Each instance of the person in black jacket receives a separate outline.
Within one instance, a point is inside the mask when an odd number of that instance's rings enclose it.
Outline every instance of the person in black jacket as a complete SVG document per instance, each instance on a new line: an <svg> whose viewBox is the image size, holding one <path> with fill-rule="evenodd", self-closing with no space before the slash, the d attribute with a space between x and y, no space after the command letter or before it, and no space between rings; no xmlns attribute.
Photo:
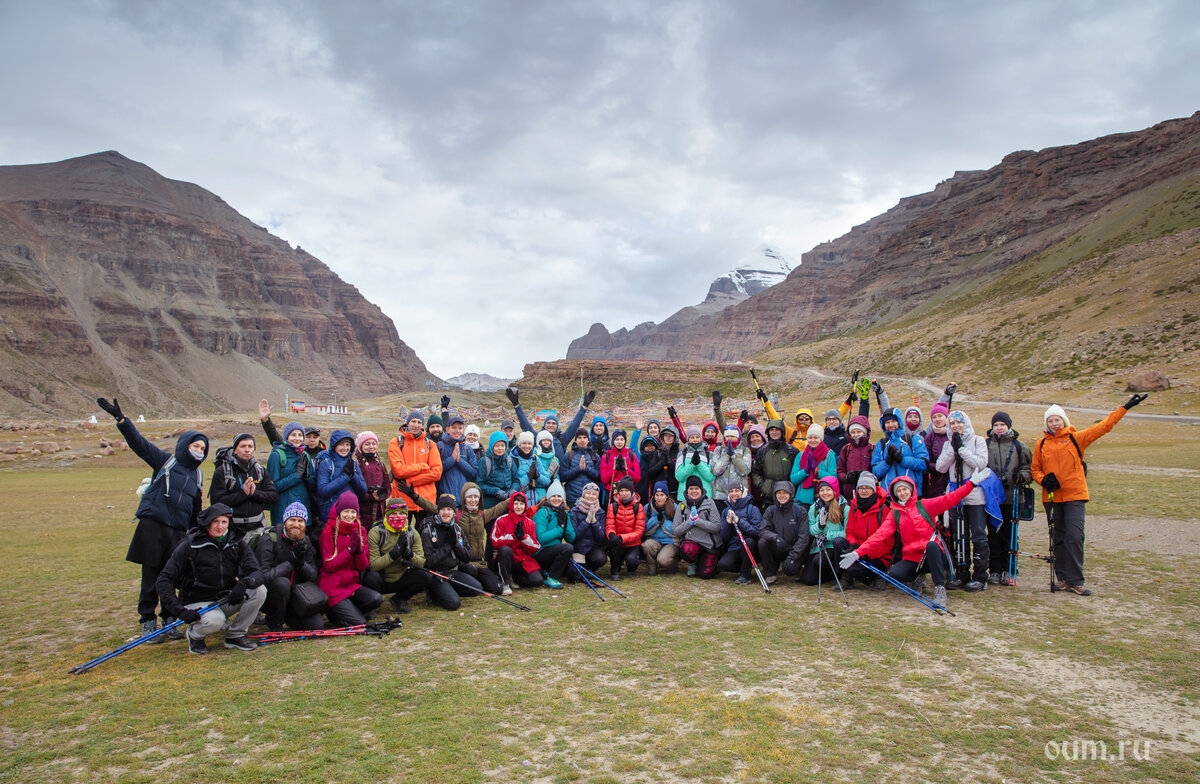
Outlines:
<svg viewBox="0 0 1200 784"><path fill-rule="evenodd" d="M774 503L764 511L759 532L759 550L762 570L769 585L777 581L781 560L786 574L797 575L802 564L785 560L790 553L797 550L802 553L807 552L810 536L807 515L803 508L795 503L795 490L793 485L786 481L777 481L774 485Z"/></svg>
<svg viewBox="0 0 1200 784"><path fill-rule="evenodd" d="M222 448L217 451L213 476L209 491L210 504L222 503L232 509L231 527L234 535L246 538L259 536L267 527L264 508L278 501L278 493L266 469L255 459L255 439L247 433L241 433L234 438L232 447Z"/></svg>
<svg viewBox="0 0 1200 784"><path fill-rule="evenodd" d="M186 634L190 653L207 654L205 636L221 629L230 615L236 615L225 635L225 647L246 651L255 650L256 644L245 636L267 596L258 562L248 542L230 533L231 509L226 505L217 503L204 510L198 518L199 527L191 531L175 550L159 575L156 585L162 605L174 616L189 624ZM202 615L197 611L219 600L220 606Z"/></svg>
<svg viewBox="0 0 1200 784"><path fill-rule="evenodd" d="M137 525L125 559L141 566L141 582L137 607L142 636L157 629L156 610L160 606L156 585L159 573L190 528L195 525L202 505L202 473L200 467L208 452L209 438L197 431L186 431L179 436L172 455L147 441L128 418L123 415L116 397L111 403L99 397L98 406L115 418L119 430L130 447L154 472L151 484L143 493L136 512ZM151 640L151 644L165 642L165 638L180 639L183 634L174 630ZM166 626L175 621L163 606L162 625Z"/></svg>
<svg viewBox="0 0 1200 784"><path fill-rule="evenodd" d="M426 595L430 601L448 611L458 610L461 605L461 596L479 595L483 588L482 583L460 569L464 569L472 561L472 552L464 534L457 522L457 505L455 497L449 494L441 494L437 500L436 514L428 515L419 522L417 530L422 540L426 567L456 580L461 585L456 585L439 577L430 575L431 582L426 588Z"/></svg>
<svg viewBox="0 0 1200 784"><path fill-rule="evenodd" d="M258 540L255 550L267 592L264 608L269 631L282 631L285 622L294 629L315 630L323 628L323 607L303 606L299 597L293 595L294 586L312 584L307 590L313 593L320 590L316 585L318 570L315 549L306 535L308 515L307 505L300 501L295 501L284 510L284 522L267 530Z"/></svg>
<svg viewBox="0 0 1200 784"><path fill-rule="evenodd" d="M641 471L640 477L635 483L635 493L642 499L648 499L652 494L651 488L658 482L667 480L667 475L674 473L674 463L668 468L664 455L659 449L658 438L647 435L640 439L638 457Z"/></svg>

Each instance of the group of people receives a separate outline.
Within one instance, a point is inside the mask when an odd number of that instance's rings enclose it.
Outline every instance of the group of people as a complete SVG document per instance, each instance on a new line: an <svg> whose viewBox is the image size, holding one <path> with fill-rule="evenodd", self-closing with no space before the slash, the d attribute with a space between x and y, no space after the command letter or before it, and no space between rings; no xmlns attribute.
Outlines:
<svg viewBox="0 0 1200 784"><path fill-rule="evenodd" d="M202 465L210 449L205 434L185 431L170 454L147 441L113 401L99 400L131 447L155 472L136 509L137 524L127 558L143 568L138 606L143 635L181 618L189 627L154 639L186 637L192 653L206 652L205 636L225 627L225 647L252 650L246 631L256 621L273 630L357 625L373 617L389 593L394 611L405 613L414 595L448 610L458 610L463 598L484 593L506 596L515 588L557 587L608 565L607 579L617 581L645 567L649 576L681 570L701 580L736 573L735 584L749 584L757 567L768 585L785 575L811 586L828 579L880 589L879 570L919 591L930 574L935 602L945 604L947 588L974 591L1012 583L1014 500L1032 482L1039 483L1052 534L1053 589L1088 596L1083 574L1084 507L1088 499L1084 451L1146 397L1138 394L1093 426L1077 431L1059 405L1045 410L1044 431L1032 448L1021 441L1007 413L996 411L985 436L976 433L969 415L951 406L956 386L950 384L930 411L892 408L878 382L862 381L819 422L803 407L787 423L760 388L765 426L745 408L727 424L720 392L713 392L713 418L686 426L669 406L666 423L653 419L611 429L602 415L583 424L596 393L588 392L566 429L553 414L536 429L525 414L516 389L506 391L516 415L487 437L450 410L450 398L442 396L440 414L412 413L385 446L374 432L333 429L326 444L320 429L291 420L279 432L265 399L258 411L271 452L265 466L257 460L257 438L245 432L217 451L205 507ZM879 405L879 440L871 442L870 398Z"/></svg>

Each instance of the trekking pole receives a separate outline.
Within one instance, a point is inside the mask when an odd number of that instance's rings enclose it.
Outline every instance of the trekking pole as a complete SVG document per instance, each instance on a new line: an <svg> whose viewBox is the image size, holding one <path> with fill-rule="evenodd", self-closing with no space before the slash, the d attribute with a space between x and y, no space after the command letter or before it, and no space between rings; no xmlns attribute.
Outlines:
<svg viewBox="0 0 1200 784"><path fill-rule="evenodd" d="M606 582L593 572L584 567L577 565L587 576L613 591L615 593L623 598L629 598Z"/></svg>
<svg viewBox="0 0 1200 784"><path fill-rule="evenodd" d="M88 670L103 662L115 657L132 648L136 647L160 636L184 624L181 619L127 643L104 655L71 669L70 674L79 674ZM217 602L197 611L200 616L218 607L221 602Z"/></svg>
<svg viewBox="0 0 1200 784"><path fill-rule="evenodd" d="M586 584L602 602L606 601L602 595L598 592L578 563L572 559L571 563L575 568L578 574Z"/></svg>
<svg viewBox="0 0 1200 784"><path fill-rule="evenodd" d="M750 560L754 571L765 593L771 594L771 590L762 573L748 545L746 540L737 525L734 525L734 528L737 533L742 544L743 548Z"/></svg>
<svg viewBox="0 0 1200 784"><path fill-rule="evenodd" d="M1012 586L1016 586L1017 562L1017 556L1019 549L1019 536L1018 532L1019 522L1019 509L1020 487L1014 485L1013 492L1012 519L1012 526L1010 532L1010 547L1009 566L1010 564L1008 585Z"/></svg>
<svg viewBox="0 0 1200 784"><path fill-rule="evenodd" d="M1053 557L1050 555L1046 555L1015 550L1011 552L1015 562L1015 556L1020 556L1033 558L1053 564Z"/></svg>
<svg viewBox="0 0 1200 784"><path fill-rule="evenodd" d="M870 571L883 578L903 592L919 601L940 614L944 612L953 617L956 615L943 606L926 598L909 587L904 585L885 572L862 560L857 561Z"/></svg>
<svg viewBox="0 0 1200 784"><path fill-rule="evenodd" d="M398 619L388 619L388 620L352 626L329 629L283 631L277 632L268 632L258 635L252 635L248 638L262 645L266 645L285 642L330 637L359 636L375 636L381 638L393 630L402 626L402 622Z"/></svg>
<svg viewBox="0 0 1200 784"><path fill-rule="evenodd" d="M1048 497L1047 519L1048 527L1048 547L1050 558L1048 559L1050 576L1049 586L1051 593L1057 592L1057 588L1055 578L1055 571L1053 558L1054 554L1054 492L1049 492Z"/></svg>
<svg viewBox="0 0 1200 784"><path fill-rule="evenodd" d="M816 542L818 549L817 553L818 557L818 604L821 605L822 595L823 571L824 560L820 556L824 546L825 535L821 533L818 537Z"/></svg>
<svg viewBox="0 0 1200 784"><path fill-rule="evenodd" d="M481 588L475 588L455 579L425 567L416 567L432 575L471 591L500 601L515 607L524 611L532 611L529 607L507 599L503 597L489 592ZM415 564L408 564L414 566Z"/></svg>
<svg viewBox="0 0 1200 784"><path fill-rule="evenodd" d="M823 548L819 551L823 556L825 560L829 564L837 586L843 598L846 607L849 607L848 601L839 577L827 549Z"/></svg>

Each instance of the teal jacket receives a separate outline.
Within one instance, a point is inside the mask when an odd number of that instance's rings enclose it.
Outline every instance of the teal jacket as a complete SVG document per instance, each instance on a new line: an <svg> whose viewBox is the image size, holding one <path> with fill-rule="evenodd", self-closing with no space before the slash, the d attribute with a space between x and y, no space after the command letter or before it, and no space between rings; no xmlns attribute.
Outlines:
<svg viewBox="0 0 1200 784"><path fill-rule="evenodd" d="M845 537L846 523L850 513L849 505L840 498L835 498L834 503L839 504L841 508L841 523L837 524L827 521L823 530L820 526L822 519L825 515L820 502L814 503L809 507L809 531L811 539L809 550L810 555L817 552L817 537L824 533L826 538L825 549L833 549L835 539L839 537Z"/></svg>
<svg viewBox="0 0 1200 784"><path fill-rule="evenodd" d="M542 548L563 543L574 543L576 536L575 526L571 524L570 510L564 505L558 508L562 511L561 517L547 504L543 503L538 509L533 518L535 524L537 539Z"/></svg>
<svg viewBox="0 0 1200 784"><path fill-rule="evenodd" d="M802 487L802 483L809 475L809 471L802 467L805 461L804 456L808 451L807 446L794 461L791 469L790 478L791 483L796 487L796 501L807 505L814 503L816 482L825 477L837 478L837 456L832 450L828 450L826 457L818 464L812 487Z"/></svg>
<svg viewBox="0 0 1200 784"><path fill-rule="evenodd" d="M702 443L697 448L687 444L681 447L675 463L675 475L679 485L676 499L680 504L685 501L686 482L689 477L693 475L699 476L706 496L711 497L713 488L714 475L711 465L711 454L706 445ZM693 464L693 454L699 454L700 460L698 464Z"/></svg>

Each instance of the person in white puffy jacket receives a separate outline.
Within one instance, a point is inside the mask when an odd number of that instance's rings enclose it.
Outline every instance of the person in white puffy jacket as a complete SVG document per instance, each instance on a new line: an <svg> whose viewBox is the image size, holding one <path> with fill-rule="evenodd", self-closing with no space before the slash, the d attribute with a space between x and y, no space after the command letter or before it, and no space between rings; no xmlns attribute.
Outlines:
<svg viewBox="0 0 1200 784"><path fill-rule="evenodd" d="M986 590L990 557L984 491L975 486L958 507L950 511L950 524L952 547L956 563L956 578L949 583L948 588L962 588L968 591ZM951 486L960 486L977 470L988 467L988 452L986 439L975 434L969 416L960 409L950 412L948 420L951 433L936 461L936 471L948 473Z"/></svg>

